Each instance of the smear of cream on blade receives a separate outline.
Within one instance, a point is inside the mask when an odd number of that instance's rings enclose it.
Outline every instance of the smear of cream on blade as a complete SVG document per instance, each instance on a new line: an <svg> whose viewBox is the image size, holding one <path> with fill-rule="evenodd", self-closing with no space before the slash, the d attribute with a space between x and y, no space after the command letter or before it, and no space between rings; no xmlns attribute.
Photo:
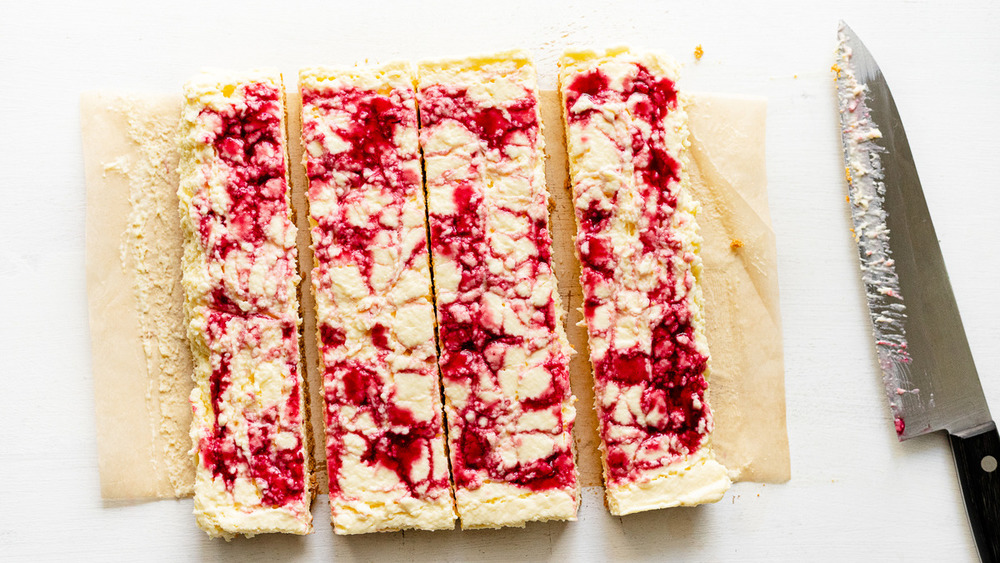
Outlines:
<svg viewBox="0 0 1000 563"><path fill-rule="evenodd" d="M857 79L852 61L852 49L847 43L847 37L842 26L838 33L838 64L834 65L837 86L846 166L845 173L848 181L855 240L858 244L864 283L880 364L897 433L901 435L905 429L901 397L907 393L919 393L919 389L909 389L908 366L910 362L905 333L906 312L889 244L889 233L886 223L886 212L883 207L885 189L880 154L886 150L874 142L883 136L871 118L866 101L867 86Z"/></svg>

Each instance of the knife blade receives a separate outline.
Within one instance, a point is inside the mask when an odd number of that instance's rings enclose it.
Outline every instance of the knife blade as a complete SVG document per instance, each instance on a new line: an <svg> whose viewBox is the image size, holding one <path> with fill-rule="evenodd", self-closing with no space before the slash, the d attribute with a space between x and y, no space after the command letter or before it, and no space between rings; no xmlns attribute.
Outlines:
<svg viewBox="0 0 1000 563"><path fill-rule="evenodd" d="M870 52L845 22L839 22L836 80L849 202L878 359L897 435L900 441L943 429L949 434L974 535L983 561L1000 561L1000 445L1000 441L979 380L903 126L886 80Z"/></svg>

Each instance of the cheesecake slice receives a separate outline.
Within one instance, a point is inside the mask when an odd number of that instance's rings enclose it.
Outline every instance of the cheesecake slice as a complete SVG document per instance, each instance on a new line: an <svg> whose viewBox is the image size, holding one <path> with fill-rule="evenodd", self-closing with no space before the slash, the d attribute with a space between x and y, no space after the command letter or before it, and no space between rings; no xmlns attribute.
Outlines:
<svg viewBox="0 0 1000 563"><path fill-rule="evenodd" d="M324 389L326 445L332 522L338 535L417 528L430 530L454 528L455 514L446 450L434 328L434 318L413 73L410 65L399 63L376 68L344 70L314 68L301 71L303 159L308 178L311 233L315 260L312 275Z"/></svg>
<svg viewBox="0 0 1000 563"><path fill-rule="evenodd" d="M563 107L571 187L578 229L576 244L594 377L607 505L614 516L652 509L719 501L730 485L726 469L715 460L711 448L712 414L707 401L709 353L704 328L703 300L699 283L702 267L696 217L698 203L692 199L685 167L689 142L684 108L676 88L676 65L664 57L615 51L567 53L560 62L559 80Z"/></svg>
<svg viewBox="0 0 1000 563"><path fill-rule="evenodd" d="M543 147L535 69L525 53L513 52L494 56L420 64L419 73L420 140L424 155L442 377L457 508L464 529L521 526L531 520L575 520L579 498L572 437L575 410L568 377L570 349L563 327L563 314L552 266Z"/></svg>
<svg viewBox="0 0 1000 563"><path fill-rule="evenodd" d="M203 74L186 85L180 128L180 217L184 235L183 276L187 330L193 354L195 386L191 395L193 418L191 433L196 459L194 506L198 524L211 536L252 535L271 532L303 534L311 532L311 482L305 426L306 398L300 363L296 231L290 210L284 99L281 77L277 73L254 72L241 74Z"/></svg>

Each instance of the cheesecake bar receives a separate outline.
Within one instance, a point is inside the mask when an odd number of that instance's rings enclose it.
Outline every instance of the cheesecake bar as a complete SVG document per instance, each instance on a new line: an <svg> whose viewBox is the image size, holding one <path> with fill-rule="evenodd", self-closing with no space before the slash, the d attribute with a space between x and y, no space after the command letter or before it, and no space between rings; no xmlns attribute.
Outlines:
<svg viewBox="0 0 1000 563"><path fill-rule="evenodd" d="M211 536L253 535L270 532L305 534L311 532L311 482L305 426L306 398L300 363L296 231L290 208L284 97L281 77L277 73L251 72L240 74L203 74L186 85L180 128L179 195L181 224L185 239L182 265L187 329L194 359L193 419L191 432L196 460L194 507L198 524Z"/></svg>
<svg viewBox="0 0 1000 563"><path fill-rule="evenodd" d="M711 448L712 414L707 401L709 355L704 326L703 300L699 280L701 274L700 243L695 217L699 206L692 198L685 167L689 143L685 109L676 89L676 65L663 56L618 51L568 53L561 59L559 76L572 193L578 230L575 248L581 265L584 308L595 387L607 506L614 516L646 510L719 501L730 485L726 469L715 460Z"/></svg>
<svg viewBox="0 0 1000 563"><path fill-rule="evenodd" d="M375 68L343 70L312 68L299 73L303 104L302 129L314 262L312 274L322 372L331 513L336 534L348 534L418 528L428 530L454 528L455 514L446 449L434 327L434 316L413 74L411 65L399 63Z"/></svg>
<svg viewBox="0 0 1000 563"><path fill-rule="evenodd" d="M571 350L562 325L564 317L552 265L544 159L535 68L525 53L512 52L494 56L420 64L419 73L420 140L424 155L442 377L457 508L464 529L523 525L530 520L575 520L579 498L572 437L575 408L567 371Z"/></svg>

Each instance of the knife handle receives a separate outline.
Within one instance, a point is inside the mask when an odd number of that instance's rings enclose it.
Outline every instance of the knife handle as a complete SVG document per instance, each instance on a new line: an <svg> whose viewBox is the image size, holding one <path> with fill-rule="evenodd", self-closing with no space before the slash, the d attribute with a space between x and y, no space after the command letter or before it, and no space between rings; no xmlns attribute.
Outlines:
<svg viewBox="0 0 1000 563"><path fill-rule="evenodd" d="M995 425L991 423L991 429L967 438L949 435L963 492L972 530L983 563L1000 563L1000 437Z"/></svg>

